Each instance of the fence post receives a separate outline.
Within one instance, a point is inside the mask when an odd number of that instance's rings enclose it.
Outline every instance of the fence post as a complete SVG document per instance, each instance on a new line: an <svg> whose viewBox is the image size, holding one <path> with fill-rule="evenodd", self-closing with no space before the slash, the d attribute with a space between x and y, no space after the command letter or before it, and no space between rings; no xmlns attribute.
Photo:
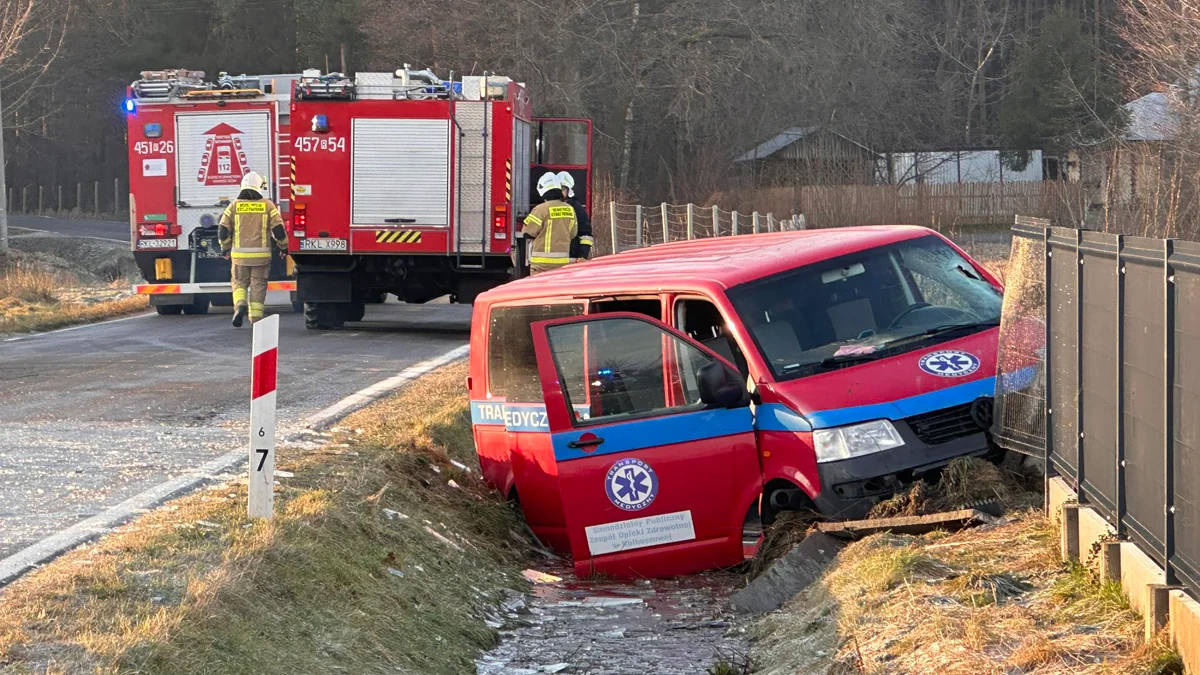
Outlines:
<svg viewBox="0 0 1200 675"><path fill-rule="evenodd" d="M752 230L753 234L760 234L760 218L758 212L754 211L752 214Z"/></svg>
<svg viewBox="0 0 1200 675"><path fill-rule="evenodd" d="M1082 391L1083 349L1083 269L1084 262L1082 246L1083 230L1076 228L1074 232L1075 281L1073 292L1075 300L1076 341L1075 366L1075 388ZM1083 409L1082 396L1076 406L1075 425L1076 489L1077 503L1086 504L1083 485L1085 469L1084 464L1085 457L1084 452Z"/></svg>
<svg viewBox="0 0 1200 675"><path fill-rule="evenodd" d="M619 249L617 235L617 226L616 201L610 201L610 217L612 254L618 253Z"/></svg>
<svg viewBox="0 0 1200 675"><path fill-rule="evenodd" d="M737 236L739 233L738 213L735 209L731 213L731 236Z"/></svg>
<svg viewBox="0 0 1200 675"><path fill-rule="evenodd" d="M1164 282L1165 286L1164 327L1165 338L1164 401L1164 482L1165 494L1164 563L1167 585L1174 585L1178 583L1172 559L1175 553L1174 517L1175 513L1174 498L1174 391L1175 340L1174 336L1175 290L1175 275L1171 259L1173 254L1173 239L1165 239L1164 244Z"/></svg>
<svg viewBox="0 0 1200 675"><path fill-rule="evenodd" d="M39 184L38 189L38 206L37 213L40 217L44 212L44 187Z"/></svg>
<svg viewBox="0 0 1200 675"><path fill-rule="evenodd" d="M661 205L662 229L663 235L663 243L669 243L669 212L667 203L663 202Z"/></svg>
<svg viewBox="0 0 1200 675"><path fill-rule="evenodd" d="M635 216L637 223L635 239L635 248L640 249L643 245L643 236L642 232L643 218L643 208L640 204L635 207Z"/></svg>
<svg viewBox="0 0 1200 675"><path fill-rule="evenodd" d="M1124 242L1124 235L1117 234L1116 241L1118 275L1117 279L1118 285L1116 303L1116 386L1114 411L1116 426L1114 442L1116 453L1116 468L1115 505L1116 531L1118 538L1123 538L1127 535L1124 520L1127 508L1125 482L1125 452L1123 411L1124 407L1124 364L1123 351L1125 342L1124 317L1126 305L1125 300L1125 264L1122 257Z"/></svg>
<svg viewBox="0 0 1200 675"><path fill-rule="evenodd" d="M694 239L694 205L691 203L687 203L687 236L688 240Z"/></svg>
<svg viewBox="0 0 1200 675"><path fill-rule="evenodd" d="M99 181L94 181L94 199L93 210L94 214L97 219L99 218L100 209L99 202Z"/></svg>
<svg viewBox="0 0 1200 675"><path fill-rule="evenodd" d="M60 216L62 212L63 202L63 194L62 185L60 184L57 188L57 212Z"/></svg>
<svg viewBox="0 0 1200 675"><path fill-rule="evenodd" d="M114 190L113 213L118 216L120 212L119 206L120 202L119 195L119 178L114 178Z"/></svg>
<svg viewBox="0 0 1200 675"><path fill-rule="evenodd" d="M775 226L776 222L772 212L767 214L768 232L775 232Z"/></svg>
<svg viewBox="0 0 1200 675"><path fill-rule="evenodd" d="M27 186L23 186L21 192L21 211L24 215L28 213L27 202Z"/></svg>
<svg viewBox="0 0 1200 675"><path fill-rule="evenodd" d="M6 205L9 210L14 209L16 204L15 197L15 188L8 188Z"/></svg>
<svg viewBox="0 0 1200 675"><path fill-rule="evenodd" d="M82 213L82 182L77 182L77 191L76 198L75 207L74 211L78 213Z"/></svg>
<svg viewBox="0 0 1200 675"><path fill-rule="evenodd" d="M1044 393L1046 404L1044 408L1045 449L1044 508L1048 511L1049 503L1049 488L1051 476L1055 470L1052 461L1054 435L1053 430L1053 374L1051 370L1053 343L1051 302L1053 282L1052 271L1051 228L1045 227L1043 232L1044 254L1044 299L1045 333L1043 358L1045 365L1045 378Z"/></svg>
<svg viewBox="0 0 1200 675"><path fill-rule="evenodd" d="M720 236L719 231L719 208L715 204L712 208L712 212L713 232L711 236L716 237Z"/></svg>

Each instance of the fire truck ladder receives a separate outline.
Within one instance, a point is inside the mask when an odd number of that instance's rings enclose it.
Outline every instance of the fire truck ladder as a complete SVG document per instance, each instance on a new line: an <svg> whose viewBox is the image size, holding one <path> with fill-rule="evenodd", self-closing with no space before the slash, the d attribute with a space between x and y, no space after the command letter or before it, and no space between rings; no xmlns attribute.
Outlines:
<svg viewBox="0 0 1200 675"><path fill-rule="evenodd" d="M482 269L484 265L484 255L487 251L488 229L488 206L490 202L490 171L488 146L490 122L486 83L488 75L485 71L480 89L482 94L479 102L468 102L461 106L455 106L456 116L461 125L458 152L458 221L456 231L456 266L461 269ZM473 249L465 251L473 262L463 262L464 248ZM478 213L469 205L477 199L479 204ZM478 262L474 262L473 250L478 244ZM478 240L476 241L476 228L478 228Z"/></svg>

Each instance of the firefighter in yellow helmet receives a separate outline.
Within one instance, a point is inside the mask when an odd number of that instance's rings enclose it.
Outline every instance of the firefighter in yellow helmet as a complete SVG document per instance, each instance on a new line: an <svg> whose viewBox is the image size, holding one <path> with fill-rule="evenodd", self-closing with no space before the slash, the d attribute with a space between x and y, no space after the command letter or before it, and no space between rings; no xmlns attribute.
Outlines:
<svg viewBox="0 0 1200 675"><path fill-rule="evenodd" d="M574 209L564 201L564 195L556 173L551 171L543 175L537 183L537 191L545 201L534 208L524 221L522 235L531 240L529 248L531 271L533 275L561 267L571 262L571 244L578 233L578 221Z"/></svg>
<svg viewBox="0 0 1200 675"><path fill-rule="evenodd" d="M232 322L234 327L241 327L248 313L251 323L263 318L268 279L272 256L271 246L272 242L286 252L289 245L279 209L271 200L265 198L268 182L259 174L251 170L242 178L240 194L224 211L219 224L219 241L223 254L232 260L232 282L235 310Z"/></svg>

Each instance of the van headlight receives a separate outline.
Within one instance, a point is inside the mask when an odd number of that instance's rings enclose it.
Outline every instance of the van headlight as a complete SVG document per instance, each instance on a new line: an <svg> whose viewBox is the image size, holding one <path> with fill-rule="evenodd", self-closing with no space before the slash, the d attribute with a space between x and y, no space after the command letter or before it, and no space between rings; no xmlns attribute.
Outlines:
<svg viewBox="0 0 1200 675"><path fill-rule="evenodd" d="M889 420L878 420L855 425L828 429L817 430L813 432L815 450L818 463L841 460L865 455L901 446L905 443Z"/></svg>

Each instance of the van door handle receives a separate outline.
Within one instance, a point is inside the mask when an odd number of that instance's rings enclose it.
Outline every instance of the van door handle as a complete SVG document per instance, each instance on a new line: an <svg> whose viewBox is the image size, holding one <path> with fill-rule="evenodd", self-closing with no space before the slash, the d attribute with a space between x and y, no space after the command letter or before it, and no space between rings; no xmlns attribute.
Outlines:
<svg viewBox="0 0 1200 675"><path fill-rule="evenodd" d="M568 447L572 449L580 449L589 452L593 450L604 442L603 438L598 437L591 433L586 433L578 439L568 443Z"/></svg>

